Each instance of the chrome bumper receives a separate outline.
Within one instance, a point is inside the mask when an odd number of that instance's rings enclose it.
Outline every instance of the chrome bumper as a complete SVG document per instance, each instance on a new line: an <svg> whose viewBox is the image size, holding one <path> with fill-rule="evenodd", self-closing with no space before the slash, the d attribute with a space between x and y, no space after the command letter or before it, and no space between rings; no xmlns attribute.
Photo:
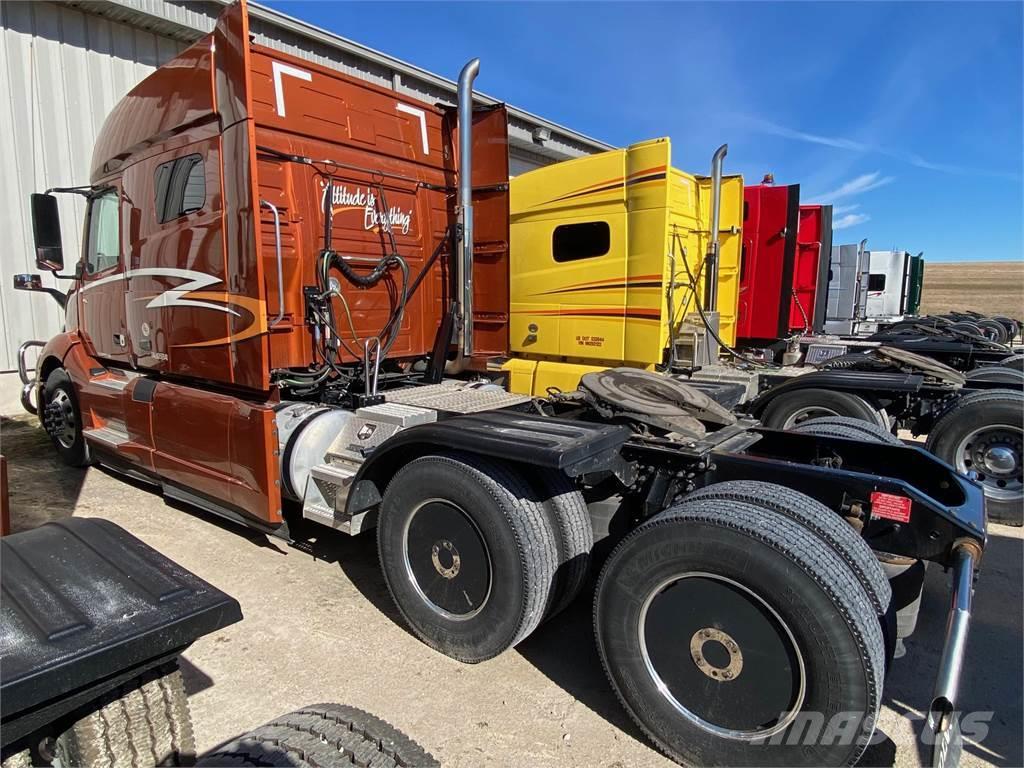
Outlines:
<svg viewBox="0 0 1024 768"><path fill-rule="evenodd" d="M21 402L23 408L31 414L36 415L38 409L33 399L37 392L37 382L34 373L30 374L26 360L27 351L33 347L44 347L46 342L35 340L30 340L21 344L18 350L18 369L19 377L22 383Z"/></svg>
<svg viewBox="0 0 1024 768"><path fill-rule="evenodd" d="M962 751L962 737L956 705L965 656L970 622L976 560L979 553L974 545L966 544L960 546L954 551L953 578L953 591L944 644L933 696L926 723L927 736L932 746L931 764L933 768L950 768L958 765Z"/></svg>

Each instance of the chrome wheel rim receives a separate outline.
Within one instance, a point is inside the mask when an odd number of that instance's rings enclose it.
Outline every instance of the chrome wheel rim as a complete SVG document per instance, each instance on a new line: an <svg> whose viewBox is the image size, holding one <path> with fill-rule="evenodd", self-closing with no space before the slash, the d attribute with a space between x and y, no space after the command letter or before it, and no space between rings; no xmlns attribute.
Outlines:
<svg viewBox="0 0 1024 768"><path fill-rule="evenodd" d="M960 473L975 472L987 496L995 500L1006 501L1021 500L1024 496L1024 467L1021 462L1024 451L1024 432L1020 425L996 424L983 426L972 431L959 442L955 451L956 468Z"/></svg>
<svg viewBox="0 0 1024 768"><path fill-rule="evenodd" d="M783 424L782 429L790 429L808 420L823 417L836 417L842 415L834 410L823 406L806 406L795 411L788 416Z"/></svg>
<svg viewBox="0 0 1024 768"><path fill-rule="evenodd" d="M688 572L666 579L649 592L641 608L638 624L639 642L644 665L661 696L687 721L720 737L741 741L760 741L784 730L795 720L803 705L807 690L806 670L801 650L787 624L769 603L742 584L723 576L704 572ZM714 607L710 614L701 608L702 601L692 601L695 590L714 588L704 594ZM658 604L681 585L689 586L669 603ZM747 703L743 708L733 706L738 697ZM679 631L666 631L666 619ZM678 609L686 604L692 611Z"/></svg>
<svg viewBox="0 0 1024 768"><path fill-rule="evenodd" d="M77 421L73 404L70 397L64 389L57 389L46 406L44 414L44 425L47 431L61 447L68 449L73 446L77 438Z"/></svg>
<svg viewBox="0 0 1024 768"><path fill-rule="evenodd" d="M426 606L441 617L454 621L465 621L479 614L489 600L493 583L493 565L487 544L478 526L461 507L447 499L431 498L417 504L406 520L402 534L402 555L406 578L410 585Z"/></svg>

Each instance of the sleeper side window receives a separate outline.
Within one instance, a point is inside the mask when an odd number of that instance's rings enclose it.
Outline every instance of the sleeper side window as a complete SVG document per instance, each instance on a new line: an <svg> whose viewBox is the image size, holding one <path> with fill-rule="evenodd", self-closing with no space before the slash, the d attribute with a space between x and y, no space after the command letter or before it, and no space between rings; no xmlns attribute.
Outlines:
<svg viewBox="0 0 1024 768"><path fill-rule="evenodd" d="M110 189L93 198L90 203L88 243L86 253L86 272L90 275L102 272L119 264L120 245L119 234L119 195L117 190Z"/></svg>
<svg viewBox="0 0 1024 768"><path fill-rule="evenodd" d="M885 290L886 280L886 274L870 274L868 282L868 290L873 292Z"/></svg>
<svg viewBox="0 0 1024 768"><path fill-rule="evenodd" d="M607 254L610 249L610 225L606 222L599 221L595 222L577 223L557 226L552 234L552 249L554 261L562 263L597 257Z"/></svg>
<svg viewBox="0 0 1024 768"><path fill-rule="evenodd" d="M204 162L201 155L193 154L159 165L155 173L155 207L156 217L159 223L164 223L179 217L202 209L205 203L206 191Z"/></svg>

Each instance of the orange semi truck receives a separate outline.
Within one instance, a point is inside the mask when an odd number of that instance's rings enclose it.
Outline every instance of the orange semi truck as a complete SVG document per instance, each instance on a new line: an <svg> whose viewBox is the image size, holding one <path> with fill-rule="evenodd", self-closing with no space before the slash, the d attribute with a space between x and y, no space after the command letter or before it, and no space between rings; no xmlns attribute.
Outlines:
<svg viewBox="0 0 1024 768"><path fill-rule="evenodd" d="M727 410L714 386L700 390L645 370L590 371L573 390L538 396L511 393L488 376L510 353L509 218L506 117L502 106L474 107L475 59L460 73L457 109L426 104L250 42L244 2L227 7L213 32L144 79L110 114L97 141L89 184L32 196L37 265L57 273L64 263L54 192L87 198L86 237L67 295L51 291L66 308L66 329L41 346L25 394L64 461L75 466L97 463L157 485L165 495L289 539L289 523L303 518L352 534L375 528L384 579L411 630L432 648L464 662L480 662L516 644L572 600L586 583L594 535L585 499L622 498L611 528L620 541L601 572L595 595L595 637L612 688L652 741L677 761L710 765L843 765L855 762L872 736L894 643L890 587L872 550L941 563L954 573L949 631L930 706L929 731L941 764L954 762L959 740L956 703L974 576L987 537L980 487L919 449L766 429ZM716 268L723 180L717 170L699 184L712 234L693 239L688 253ZM846 737L807 733L807 724L839 717ZM38 275L19 275L18 288L42 290Z"/></svg>

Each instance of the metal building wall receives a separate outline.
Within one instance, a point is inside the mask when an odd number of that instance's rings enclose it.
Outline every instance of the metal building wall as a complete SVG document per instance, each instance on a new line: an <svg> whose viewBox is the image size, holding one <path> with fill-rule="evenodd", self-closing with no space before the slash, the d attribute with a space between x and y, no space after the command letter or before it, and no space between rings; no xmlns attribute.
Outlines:
<svg viewBox="0 0 1024 768"><path fill-rule="evenodd" d="M12 290L13 274L38 271L31 251L32 235L28 207L29 193L52 187L87 183L93 143L104 119L116 102L142 78L186 47L184 43L68 7L46 2L0 2L0 234L0 372L15 369L17 348L22 341L34 338L47 339L61 329L62 315L54 301L47 296ZM60 195L60 212L63 225L65 259L71 269L80 251L80 232L85 202L78 196ZM48 273L43 280L48 285L59 284Z"/></svg>

